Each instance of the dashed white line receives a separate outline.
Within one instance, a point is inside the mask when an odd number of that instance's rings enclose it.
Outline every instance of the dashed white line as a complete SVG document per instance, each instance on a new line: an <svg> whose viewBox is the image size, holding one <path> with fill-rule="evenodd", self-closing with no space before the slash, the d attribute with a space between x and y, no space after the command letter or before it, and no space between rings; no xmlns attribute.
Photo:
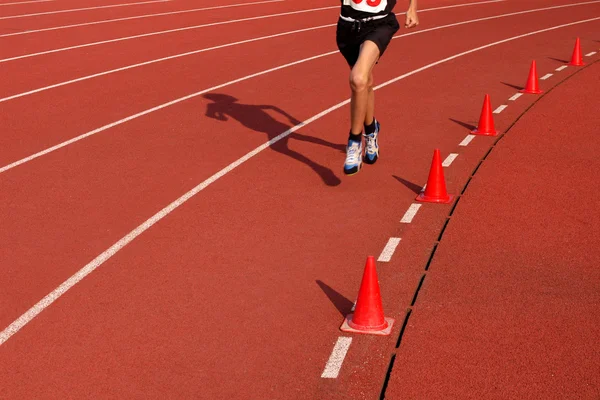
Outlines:
<svg viewBox="0 0 600 400"><path fill-rule="evenodd" d="M0 345L2 345L80 281L90 274L147 230L190 199L221 178L255 156L288 136L299 129L350 103L350 99L347 99L319 113L264 143L211 176L158 212L119 240L52 291L4 329L0 334ZM375 87L374 91L421 72L466 55L519 39L571 26L600 20L600 16L559 25L526 33L483 45L436 61L387 81ZM121 121L121 123L134 118L131 117ZM109 125L103 128L108 129ZM144 113L149 113L150 109Z"/></svg>
<svg viewBox="0 0 600 400"><path fill-rule="evenodd" d="M150 1L132 3L116 4L100 6L74 9L69 9L29 14L14 15L10 16L0 17L0 20L14 19L18 18L22 18L35 16L48 15L74 12L101 9L121 7L141 5L147 4L168 2L173 0L152 0Z"/></svg>
<svg viewBox="0 0 600 400"><path fill-rule="evenodd" d="M515 94L509 98L510 101L514 101L518 99L518 98L522 96L522 93L517 93Z"/></svg>
<svg viewBox="0 0 600 400"><path fill-rule="evenodd" d="M493 112L495 114L500 114L503 110L507 108L507 105L500 105L500 106L496 108Z"/></svg>
<svg viewBox="0 0 600 400"><path fill-rule="evenodd" d="M593 51L585 55L586 56L590 57L596 54L597 52L595 51Z"/></svg>
<svg viewBox="0 0 600 400"><path fill-rule="evenodd" d="M450 153L442 163L442 166L445 167L449 167L452 163L458 156L458 154L454 153Z"/></svg>
<svg viewBox="0 0 600 400"><path fill-rule="evenodd" d="M554 75L550 73L549 73L545 75L540 78L542 80L546 80Z"/></svg>
<svg viewBox="0 0 600 400"><path fill-rule="evenodd" d="M559 72L562 71L567 68L569 67L566 65L562 65L564 66L561 66L555 69Z"/></svg>
<svg viewBox="0 0 600 400"><path fill-rule="evenodd" d="M475 137L475 135L472 135L470 134L466 136L460 144L459 142L459 146L463 146L464 147L468 145Z"/></svg>
<svg viewBox="0 0 600 400"><path fill-rule="evenodd" d="M421 204L413 203L408 209L405 213L400 222L403 223L411 223L421 206Z"/></svg>
<svg viewBox="0 0 600 400"><path fill-rule="evenodd" d="M325 368L322 373L321 378L337 378L352 341L352 337L339 337L327 362Z"/></svg>
<svg viewBox="0 0 600 400"><path fill-rule="evenodd" d="M19 5L24 4L36 3L47 2L56 1L54 0L32 0L30 1L25 1L9 3L0 3L0 6Z"/></svg>
<svg viewBox="0 0 600 400"><path fill-rule="evenodd" d="M396 238L392 237L388 241L378 259L379 262L389 262L391 259L395 251L401 240L400 238Z"/></svg>

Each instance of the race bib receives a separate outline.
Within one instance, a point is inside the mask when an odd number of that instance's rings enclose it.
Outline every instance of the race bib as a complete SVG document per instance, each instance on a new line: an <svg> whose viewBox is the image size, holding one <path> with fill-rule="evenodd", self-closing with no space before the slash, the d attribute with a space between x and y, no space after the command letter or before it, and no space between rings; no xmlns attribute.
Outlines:
<svg viewBox="0 0 600 400"><path fill-rule="evenodd" d="M343 0L343 5L350 6L354 9L362 12L373 13L378 13L385 10L387 6L387 0Z"/></svg>

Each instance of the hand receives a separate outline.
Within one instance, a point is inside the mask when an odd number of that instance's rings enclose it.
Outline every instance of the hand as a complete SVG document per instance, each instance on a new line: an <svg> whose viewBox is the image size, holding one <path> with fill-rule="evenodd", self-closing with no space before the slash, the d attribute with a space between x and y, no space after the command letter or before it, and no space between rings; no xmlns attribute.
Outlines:
<svg viewBox="0 0 600 400"><path fill-rule="evenodd" d="M416 10L410 7L406 14L405 28L409 28L416 27L419 23L419 22Z"/></svg>

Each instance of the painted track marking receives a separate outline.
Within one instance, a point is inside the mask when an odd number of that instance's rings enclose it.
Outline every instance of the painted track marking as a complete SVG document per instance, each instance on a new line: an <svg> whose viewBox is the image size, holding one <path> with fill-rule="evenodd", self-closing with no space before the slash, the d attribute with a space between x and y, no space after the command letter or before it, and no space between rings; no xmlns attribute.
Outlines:
<svg viewBox="0 0 600 400"><path fill-rule="evenodd" d="M339 5L319 8L299 10L291 12L271 14L246 18L216 22L166 30L147 33L95 42L49 50L12 57L4 59L0 59L0 63L50 54L72 50L125 41L129 40L166 34L222 25L270 18L326 10L334 8L339 8Z"/></svg>
<svg viewBox="0 0 600 400"><path fill-rule="evenodd" d="M288 35L329 27L337 25L335 24L328 24L319 26L284 32L245 40L201 49L160 58L126 66L82 77L39 88L9 96L0 99L0 103L18 98L52 89L95 78L144 66L150 65L156 63L210 51L258 41ZM443 29L454 26L452 24L426 30L418 31L423 33L438 29ZM419 11L421 12L438 10L440 8L434 8L430 9L426 9ZM461 4L450 6L455 8L465 6ZM412 34L401 35L394 37L397 38L413 34ZM327 54L327 55L336 53L335 51ZM478 19L471 22L478 22ZM473 3L464 3L468 5ZM461 24L468 21L462 21ZM1 63L6 60L0 60ZM496 2L500 0L492 0ZM445 9L449 7L441 7Z"/></svg>
<svg viewBox="0 0 600 400"><path fill-rule="evenodd" d="M154 17L196 12L218 9L239 7L244 6L265 4L267 3L282 2L286 0L265 0L263 1L251 2L209 7L200 8L167 12L127 17L103 20L83 23L59 26L34 30L29 30L0 35L0 37L6 37L13 36L36 33L87 26L124 21Z"/></svg>
<svg viewBox="0 0 600 400"><path fill-rule="evenodd" d="M349 348L352 341L352 337L339 337L334 347L329 359L326 364L325 368L321 376L323 378L337 378L340 370Z"/></svg>
<svg viewBox="0 0 600 400"><path fill-rule="evenodd" d="M0 20L23 18L35 16L50 15L55 14L75 12L101 9L122 7L148 4L169 2L173 0L149 0L149 1L129 3L107 5L83 8L62 10L52 11L39 13L16 15L0 17Z"/></svg>
<svg viewBox="0 0 600 400"><path fill-rule="evenodd" d="M300 60L280 66L265 70L240 78L179 98L106 125L68 140L19 160L0 168L0 174L20 165L62 148L98 133L140 117L211 91L215 90L262 75L306 62L338 53L340 51L337 50ZM395 39L448 28L466 24L480 22L482 19L475 19L422 30L393 37ZM5 101L26 95L80 81L107 73L102 73L89 76L39 89L11 96L0 100L0 102ZM508 14L503 14L493 17L485 17L483 20L488 20L494 18L501 18L515 14L513 13ZM600 3L600 0L595 1ZM531 10L526 11L531 13Z"/></svg>
<svg viewBox="0 0 600 400"><path fill-rule="evenodd" d="M277 17L324 10L335 9L339 9L339 6L329 6L320 8L300 10L291 12L272 14L218 22L198 25L153 32L148 33L89 43L50 50L2 59L0 59L0 63L60 52L101 45L152 36L160 35L177 32L234 23ZM499 2L504 0L490 0L487 2L465 3L456 5L432 8L428 9L420 10L421 13L428 11L434 11L453 8ZM319 26L326 27L336 26L338 23ZM401 15L405 13L399 13L395 15ZM595 0L595 2L600 2L600 0ZM416 31L423 32L427 30Z"/></svg>
<svg viewBox="0 0 600 400"><path fill-rule="evenodd" d="M442 166L445 167L449 167L458 156L458 154L456 153L450 153L442 163Z"/></svg>
<svg viewBox="0 0 600 400"><path fill-rule="evenodd" d="M423 204L413 203L408 209L405 213L400 222L403 223L411 223L422 205Z"/></svg>
<svg viewBox="0 0 600 400"><path fill-rule="evenodd" d="M60 87L98 77L160 62L214 50L276 37L334 26L337 24L328 24L319 26L275 34L226 44L178 54L148 61L90 75L32 90L20 93L3 98L0 98L0 102L2 102L37 93L47 90ZM514 15L513 12L508 14L502 14L495 16L463 21L460 22L422 30L406 34L395 36L394 39L417 34L429 32L435 30L443 29L465 24L478 22L496 18L501 18ZM421 10L420 12L431 11L450 8L462 7L466 5L478 4L482 3L467 3L450 6ZM537 11L544 11L548 8L532 10L524 11L527 13ZM325 55L336 54L336 50ZM10 61L12 59L5 59L0 62ZM493 0L494 3L501 0ZM299 60L302 62L309 59ZM589 4L586 2L580 4Z"/></svg>
<svg viewBox="0 0 600 400"><path fill-rule="evenodd" d="M470 134L466 136L460 144L459 142L459 146L465 147L466 146L475 138L475 135Z"/></svg>
<svg viewBox="0 0 600 400"><path fill-rule="evenodd" d="M189 191L154 215L118 241L52 291L13 322L0 333L0 345L3 344L66 292L117 253L128 244L156 223L213 183L258 154L299 129L350 103L350 98L319 113L264 143L219 171ZM394 78L374 87L377 90L416 74L447 62L476 52L519 39L563 28L594 21L599 21L600 17L597 17L563 24L515 36L474 48L434 62Z"/></svg>
<svg viewBox="0 0 600 400"><path fill-rule="evenodd" d="M510 101L514 101L516 100L524 94L521 93L516 93L516 94L510 97L509 99Z"/></svg>
<svg viewBox="0 0 600 400"><path fill-rule="evenodd" d="M589 53L584 56L590 57L596 54L596 51L593 51Z"/></svg>
<svg viewBox="0 0 600 400"><path fill-rule="evenodd" d="M401 240L400 238L396 238L392 237L388 241L386 245L382 251L377 261L380 262L389 262L391 259L395 251Z"/></svg>
<svg viewBox="0 0 600 400"><path fill-rule="evenodd" d="M503 110L507 108L507 105L500 105L500 106L496 108L493 112L495 114L500 114Z"/></svg>
<svg viewBox="0 0 600 400"><path fill-rule="evenodd" d="M35 3L47 2L56 1L54 0L31 0L29 1L25 1L9 3L0 3L0 6L4 6L17 5Z"/></svg>
<svg viewBox="0 0 600 400"><path fill-rule="evenodd" d="M566 65L562 65L564 66L561 66L555 69L559 72L562 71L567 68L569 67Z"/></svg>
<svg viewBox="0 0 600 400"><path fill-rule="evenodd" d="M542 80L546 80L554 75L550 73L549 73L545 75L540 78Z"/></svg>

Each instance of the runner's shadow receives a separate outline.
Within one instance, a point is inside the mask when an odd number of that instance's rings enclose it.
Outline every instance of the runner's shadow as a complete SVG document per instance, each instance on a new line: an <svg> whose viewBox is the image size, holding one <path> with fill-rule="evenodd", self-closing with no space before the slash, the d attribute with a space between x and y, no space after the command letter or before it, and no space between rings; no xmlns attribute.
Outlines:
<svg viewBox="0 0 600 400"><path fill-rule="evenodd" d="M420 186L414 183L404 179L395 175L391 175L406 187L412 191L416 194L420 194L422 189L422 186Z"/></svg>
<svg viewBox="0 0 600 400"><path fill-rule="evenodd" d="M471 131L477 128L476 127L475 125L474 125L450 118L449 118L451 121Z"/></svg>
<svg viewBox="0 0 600 400"><path fill-rule="evenodd" d="M301 122L278 107L271 105L256 105L239 103L237 98L224 94L211 93L203 96L212 102L207 105L206 116L223 122L228 121L229 117L234 119L249 129L267 134L268 140L272 140ZM319 164L300 153L289 148L288 143L289 139L298 140L332 148L344 154L347 147L343 144L337 144L318 138L301 134L296 131L269 146L274 150L286 155L312 168L321 178L327 186L338 186L342 181L335 175L331 169ZM271 116L267 111L272 111L284 116L290 124L280 122Z"/></svg>
<svg viewBox="0 0 600 400"><path fill-rule="evenodd" d="M315 281L342 315L344 317L351 312L354 303L342 295L326 284L319 280Z"/></svg>

